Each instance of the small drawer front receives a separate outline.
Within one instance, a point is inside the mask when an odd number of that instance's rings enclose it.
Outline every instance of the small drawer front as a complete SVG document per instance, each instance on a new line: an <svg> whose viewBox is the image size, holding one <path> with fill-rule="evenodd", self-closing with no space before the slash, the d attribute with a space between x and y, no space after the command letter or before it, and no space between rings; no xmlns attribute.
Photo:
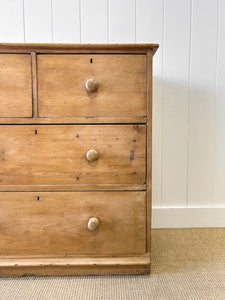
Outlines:
<svg viewBox="0 0 225 300"><path fill-rule="evenodd" d="M0 170L1 168L0 181L0 185L54 185L99 184L145 184L146 138L146 129L145 125L38 125L1 125L0 130Z"/></svg>
<svg viewBox="0 0 225 300"><path fill-rule="evenodd" d="M145 192L44 192L22 192L18 193L8 192L0 192L0 256L47 256L98 255L102 256L107 255L121 255L140 254L145 252L146 246L146 211L146 201Z"/></svg>
<svg viewBox="0 0 225 300"><path fill-rule="evenodd" d="M14 54L0 54L0 107L1 105L0 114L0 118L9 117L32 117L32 103L31 80L31 59L30 55Z"/></svg>
<svg viewBox="0 0 225 300"><path fill-rule="evenodd" d="M37 65L38 67L38 94L39 116L44 117L140 117L146 116L146 55L120 55L116 54L110 55L88 55L38 55Z"/></svg>

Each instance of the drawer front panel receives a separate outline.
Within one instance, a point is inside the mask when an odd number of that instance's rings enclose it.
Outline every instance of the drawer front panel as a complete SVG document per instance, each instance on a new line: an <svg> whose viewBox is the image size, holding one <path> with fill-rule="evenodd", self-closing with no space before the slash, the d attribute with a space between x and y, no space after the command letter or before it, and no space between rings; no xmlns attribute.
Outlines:
<svg viewBox="0 0 225 300"><path fill-rule="evenodd" d="M146 116L146 55L115 55L38 55L38 59L37 63L38 69L38 93L39 117L140 117ZM87 81L94 78L94 81Z"/></svg>
<svg viewBox="0 0 225 300"><path fill-rule="evenodd" d="M31 59L30 55L12 54L0 54L0 107L1 105L0 113L0 117L32 117L32 104L31 81Z"/></svg>
<svg viewBox="0 0 225 300"><path fill-rule="evenodd" d="M111 255L140 254L145 252L146 248L146 216L145 218L146 201L145 192L54 192L50 193L46 192L22 192L18 193L8 192L2 192L0 195L0 256L24 256L28 255L37 256L67 256L79 254L82 255ZM90 224L94 217L99 221L99 227L95 228Z"/></svg>
<svg viewBox="0 0 225 300"><path fill-rule="evenodd" d="M145 184L146 142L146 129L145 125L1 125L0 130L0 185L54 185L99 184Z"/></svg>

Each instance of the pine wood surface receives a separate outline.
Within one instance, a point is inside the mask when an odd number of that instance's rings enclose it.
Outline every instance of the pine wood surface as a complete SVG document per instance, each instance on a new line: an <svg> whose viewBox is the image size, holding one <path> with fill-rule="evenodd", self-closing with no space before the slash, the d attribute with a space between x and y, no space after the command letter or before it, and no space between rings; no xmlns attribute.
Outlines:
<svg viewBox="0 0 225 300"><path fill-rule="evenodd" d="M138 117L146 117L146 55L89 55L37 55L38 101L38 111L40 117ZM88 92L85 86L86 80L95 79L99 86L97 91L93 92Z"/></svg>
<svg viewBox="0 0 225 300"><path fill-rule="evenodd" d="M0 259L0 276L8 277L17 276L27 276L32 275L39 276L43 276L88 275L103 275L142 274L148 274L150 269L150 262L149 255L139 255L141 256L125 257L117 257L111 258L107 257L97 258L57 258L59 259L51 258L31 258L33 259L25 258L26 259L20 258L15 259L11 258L6 258Z"/></svg>
<svg viewBox="0 0 225 300"><path fill-rule="evenodd" d="M3 54L0 54L0 113L0 117L32 117L32 106L31 83L31 56L29 55Z"/></svg>
<svg viewBox="0 0 225 300"><path fill-rule="evenodd" d="M2 125L0 128L0 168L2 173L0 180L1 185L50 185L103 184L145 184L145 174L146 144L145 137L146 133L144 125L39 125L31 125L27 126L19 125ZM100 152L98 161L89 162L86 157L86 153L91 149L96 149Z"/></svg>
<svg viewBox="0 0 225 300"><path fill-rule="evenodd" d="M146 184L92 184L79 184L67 185L63 184L55 185L45 185L47 184L39 185L31 185L26 184L22 185L0 185L0 191L6 192L9 191L19 192L20 191L91 191L98 190L110 191L114 190L123 191L133 191L137 190L144 191L146 190Z"/></svg>
<svg viewBox="0 0 225 300"><path fill-rule="evenodd" d="M0 124L93 124L91 125L98 124L145 124L147 119L147 117L129 117L131 116L125 117L46 117L40 118L36 116L37 117L17 118L7 118L1 118L0 116Z"/></svg>
<svg viewBox="0 0 225 300"><path fill-rule="evenodd" d="M146 129L147 135L146 139L147 145L147 149L146 170L146 178L147 194L146 192L147 200L147 205L146 209L147 219L147 252L150 252L151 246L151 225L152 203L152 187L151 189L152 181L152 83L152 57L153 55L151 50L150 49L147 53L147 80L148 84L147 89L147 120Z"/></svg>
<svg viewBox="0 0 225 300"><path fill-rule="evenodd" d="M147 274L150 270L151 194L151 168L152 110L152 57L159 46L155 44L100 45L0 44L0 62L2 58L4 67L0 72L0 79L3 78L3 96L0 100L2 107L0 114L0 210L0 276L100 274Z"/></svg>
<svg viewBox="0 0 225 300"><path fill-rule="evenodd" d="M0 193L0 229L1 233L0 246L0 256L46 256L50 257L59 255L70 256L78 254L92 255L128 255L141 254L145 253L146 247L146 203L145 192L39 192L29 192L11 193L7 192L5 193ZM99 228L93 231L88 230L88 220L93 217L98 218L100 222Z"/></svg>
<svg viewBox="0 0 225 300"><path fill-rule="evenodd" d="M49 44L37 43L39 44L31 43L0 43L0 53L6 53L4 52L15 53L28 53L32 51L40 53L102 53L106 52L111 53L145 53L150 49L152 49L154 54L160 45L156 44L61 44L53 43Z"/></svg>

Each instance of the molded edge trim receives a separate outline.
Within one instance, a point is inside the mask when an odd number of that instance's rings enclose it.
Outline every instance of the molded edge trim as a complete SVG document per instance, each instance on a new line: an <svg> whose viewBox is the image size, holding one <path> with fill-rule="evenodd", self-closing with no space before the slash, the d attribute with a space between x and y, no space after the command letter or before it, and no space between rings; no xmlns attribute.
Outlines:
<svg viewBox="0 0 225 300"><path fill-rule="evenodd" d="M123 51L130 52L135 51L146 52L149 50L153 50L153 56L159 46L158 44L56 44L52 43L52 44L48 43L44 44L45 43L0 43L0 52L22 52L27 53L33 51L39 53L56 51L61 52L82 51L80 52L87 51L112 51L110 52L117 51Z"/></svg>
<svg viewBox="0 0 225 300"><path fill-rule="evenodd" d="M85 275L109 275L142 274L149 274L150 270L150 260L149 255L139 256L141 257L107 258L109 257L103 258L9 258L0 258L0 276L3 277L32 276L62 276Z"/></svg>

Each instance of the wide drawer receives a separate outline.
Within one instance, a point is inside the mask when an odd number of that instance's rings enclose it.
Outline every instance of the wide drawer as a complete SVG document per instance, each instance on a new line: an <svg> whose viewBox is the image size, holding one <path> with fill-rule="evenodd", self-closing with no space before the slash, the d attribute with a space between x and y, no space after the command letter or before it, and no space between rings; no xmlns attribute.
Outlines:
<svg viewBox="0 0 225 300"><path fill-rule="evenodd" d="M84 55L37 55L38 83L38 105L40 117L138 117L146 116L146 55L120 55L116 54L110 55L105 54L91 55L88 54ZM93 79L92 83L87 80Z"/></svg>
<svg viewBox="0 0 225 300"><path fill-rule="evenodd" d="M129 255L145 253L146 247L146 201L145 192L32 192L0 192L0 256L62 256L85 255ZM92 219L94 218L99 221L98 226L93 226L97 224Z"/></svg>
<svg viewBox="0 0 225 300"><path fill-rule="evenodd" d="M146 138L146 129L145 125L2 125L0 128L0 185L61 185L92 184L145 184Z"/></svg>
<svg viewBox="0 0 225 300"><path fill-rule="evenodd" d="M0 113L0 117L32 117L32 104L31 81L31 59L30 55L16 54L0 54Z"/></svg>

